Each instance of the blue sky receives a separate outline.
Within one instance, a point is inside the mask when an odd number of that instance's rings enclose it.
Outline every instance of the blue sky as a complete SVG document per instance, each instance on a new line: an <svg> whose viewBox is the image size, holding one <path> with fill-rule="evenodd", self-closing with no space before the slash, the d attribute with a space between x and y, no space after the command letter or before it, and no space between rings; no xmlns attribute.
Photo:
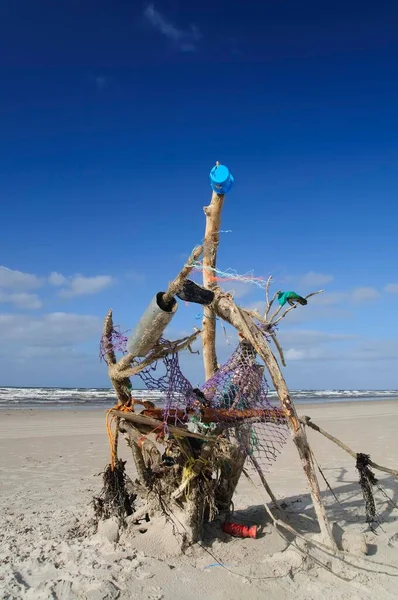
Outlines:
<svg viewBox="0 0 398 600"><path fill-rule="evenodd" d="M291 388L397 388L398 330L395 305L398 298L397 204L398 62L398 4L391 2L323 2L287 0L233 2L221 0L192 3L174 0L145 3L123 0L48 1L15 0L0 3L0 200L2 229L0 239L0 385L39 385L102 386L108 383L105 367L98 362L98 340L103 316L110 306L123 330L133 326L153 295L175 276L192 247L203 239L204 221L202 208L210 199L208 174L217 159L229 166L237 182L225 201L221 237L219 267L274 277L276 289L293 289L304 294L321 287L326 293L288 315L279 332L288 362L285 374ZM181 305L168 334L176 338L199 324L197 307ZM234 289L240 304L261 307L263 291L250 285ZM200 358L184 354L183 365L194 384L202 380ZM219 357L225 359L237 338L230 330L227 339L219 326Z"/></svg>

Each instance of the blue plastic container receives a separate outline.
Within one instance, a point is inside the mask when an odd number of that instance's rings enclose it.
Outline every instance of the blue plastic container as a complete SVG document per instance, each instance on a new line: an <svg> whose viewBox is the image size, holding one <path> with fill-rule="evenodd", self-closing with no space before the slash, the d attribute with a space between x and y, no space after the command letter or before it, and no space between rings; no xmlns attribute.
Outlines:
<svg viewBox="0 0 398 600"><path fill-rule="evenodd" d="M224 165L217 165L212 168L210 175L210 184L214 192L218 194L225 194L229 192L232 187L234 183L234 178L227 167Z"/></svg>

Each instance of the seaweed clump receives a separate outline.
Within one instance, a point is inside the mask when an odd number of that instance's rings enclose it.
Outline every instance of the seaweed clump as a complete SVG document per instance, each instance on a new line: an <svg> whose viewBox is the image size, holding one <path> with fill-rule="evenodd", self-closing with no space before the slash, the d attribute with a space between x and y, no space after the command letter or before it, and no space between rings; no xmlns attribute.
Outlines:
<svg viewBox="0 0 398 600"><path fill-rule="evenodd" d="M103 474L103 486L99 496L93 498L93 503L95 519L97 523L101 520L105 520L115 516L122 525L125 521L125 518L134 513L134 503L136 499L136 494L130 492L128 488L133 485L130 479L126 474L125 469L126 460L116 459L113 469L111 464L108 464Z"/></svg>

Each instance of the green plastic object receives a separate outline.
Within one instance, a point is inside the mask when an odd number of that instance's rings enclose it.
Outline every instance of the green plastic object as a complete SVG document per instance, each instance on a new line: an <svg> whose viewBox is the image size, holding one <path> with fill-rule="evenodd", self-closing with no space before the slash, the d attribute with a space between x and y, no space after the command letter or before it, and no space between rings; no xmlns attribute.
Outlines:
<svg viewBox="0 0 398 600"><path fill-rule="evenodd" d="M295 292L293 291L288 291L286 292L279 292L278 295L278 300L279 304L283 307L286 303L288 303L292 306L298 303L302 305L307 305L307 300Z"/></svg>

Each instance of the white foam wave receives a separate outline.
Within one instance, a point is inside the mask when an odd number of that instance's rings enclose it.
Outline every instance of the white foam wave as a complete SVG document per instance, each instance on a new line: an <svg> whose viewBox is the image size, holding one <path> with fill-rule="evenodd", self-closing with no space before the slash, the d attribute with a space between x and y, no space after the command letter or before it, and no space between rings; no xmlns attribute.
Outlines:
<svg viewBox="0 0 398 600"><path fill-rule="evenodd" d="M116 402L116 397L112 388L19 388L1 387L0 392L0 408L46 406L75 406L96 407L111 406ZM291 390L291 396L297 403L320 403L377 400L398 398L398 390ZM152 400L158 404L162 403L164 395L161 391L151 390L133 390L133 396L138 399L143 398ZM271 401L276 399L276 391L269 391L269 397Z"/></svg>

